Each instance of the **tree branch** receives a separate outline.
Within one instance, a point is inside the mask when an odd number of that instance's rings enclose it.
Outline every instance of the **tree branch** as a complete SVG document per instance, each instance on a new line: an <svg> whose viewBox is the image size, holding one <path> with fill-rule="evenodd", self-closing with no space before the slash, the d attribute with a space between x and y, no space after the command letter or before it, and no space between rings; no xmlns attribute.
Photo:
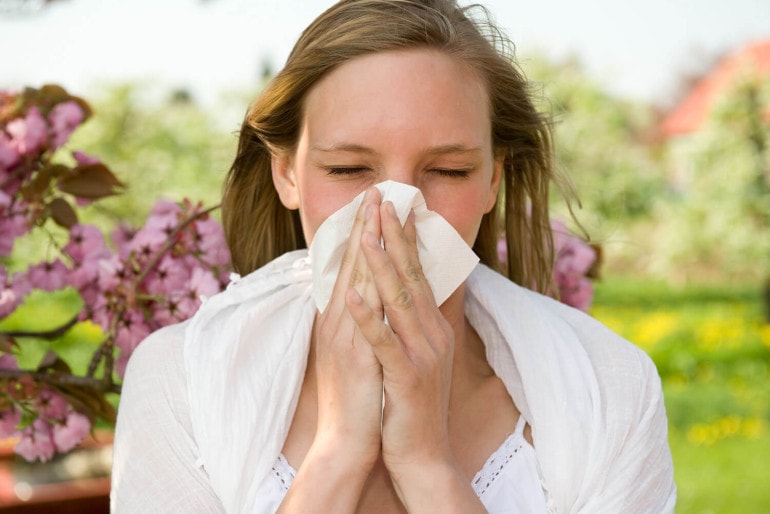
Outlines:
<svg viewBox="0 0 770 514"><path fill-rule="evenodd" d="M47 331L25 331L21 330L13 331L0 331L0 334L13 338L20 337L36 337L48 340L53 340L62 336L78 322L79 317L79 313L64 324L54 329Z"/></svg>

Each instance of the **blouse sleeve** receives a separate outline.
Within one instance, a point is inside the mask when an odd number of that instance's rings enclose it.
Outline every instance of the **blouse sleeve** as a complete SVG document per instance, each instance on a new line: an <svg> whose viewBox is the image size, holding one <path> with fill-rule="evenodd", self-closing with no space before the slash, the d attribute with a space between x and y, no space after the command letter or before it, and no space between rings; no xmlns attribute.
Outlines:
<svg viewBox="0 0 770 514"><path fill-rule="evenodd" d="M198 458L197 446L192 434L183 359L184 323L161 329L150 336L137 347L129 362L124 380L115 433L111 496L111 512L118 514L165 512L213 513L224 512L222 505L210 486L205 470L197 464Z"/></svg>

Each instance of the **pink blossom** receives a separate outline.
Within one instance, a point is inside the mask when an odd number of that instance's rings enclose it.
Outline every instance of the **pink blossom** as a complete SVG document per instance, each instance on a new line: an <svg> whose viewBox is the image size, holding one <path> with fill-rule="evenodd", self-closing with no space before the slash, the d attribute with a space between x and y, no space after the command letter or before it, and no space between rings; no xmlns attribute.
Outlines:
<svg viewBox="0 0 770 514"><path fill-rule="evenodd" d="M75 262L81 262L91 259L99 259L108 257L111 254L105 244L104 237L100 229L91 225L77 224L70 228L70 237L69 242L65 245L64 250Z"/></svg>
<svg viewBox="0 0 770 514"><path fill-rule="evenodd" d="M196 222L195 227L200 240L199 247L202 253L201 258L204 262L211 266L226 266L230 261L230 254L225 239L224 231L221 225L211 217L205 220Z"/></svg>
<svg viewBox="0 0 770 514"><path fill-rule="evenodd" d="M594 291L592 282L586 276L573 276L559 284L560 299L563 303L587 312L591 305Z"/></svg>
<svg viewBox="0 0 770 514"><path fill-rule="evenodd" d="M18 118L13 120L7 124L6 129L8 133L11 137L10 144L19 154L24 155L32 154L36 152L41 148L48 138L46 122L36 107L31 107L24 118Z"/></svg>
<svg viewBox="0 0 770 514"><path fill-rule="evenodd" d="M12 403L9 408L4 411L0 411L0 439L14 436L18 426L21 421L21 412ZM0 369L2 369L1 364Z"/></svg>
<svg viewBox="0 0 770 514"><path fill-rule="evenodd" d="M39 460L45 462L54 456L55 449L50 426L42 420L38 418L33 424L26 427L21 433L21 438L14 450L17 454L29 461Z"/></svg>
<svg viewBox="0 0 770 514"><path fill-rule="evenodd" d="M56 449L60 452L65 452L69 451L82 441L84 437L88 434L91 428L91 423L85 415L74 411L70 411L63 423L55 424L53 428L53 439Z"/></svg>
<svg viewBox="0 0 770 514"><path fill-rule="evenodd" d="M26 217L21 214L4 214L0 219L0 234L3 234L0 238L0 257L8 256L12 252L15 239L25 234L29 231L29 226Z"/></svg>
<svg viewBox="0 0 770 514"><path fill-rule="evenodd" d="M23 301L25 296L29 293L30 289L28 282L26 280L26 276L22 273L17 273L9 283L6 269L0 264L0 320L11 314Z"/></svg>
<svg viewBox="0 0 770 514"><path fill-rule="evenodd" d="M124 312L118 324L118 329L115 344L124 351L132 352L141 341L149 335L151 331L147 325L141 312L135 310Z"/></svg>
<svg viewBox="0 0 770 514"><path fill-rule="evenodd" d="M69 285L69 271L66 266L59 258L51 262L45 262L29 267L27 274L29 282L33 288L41 289L47 291L55 291Z"/></svg>
<svg viewBox="0 0 770 514"><path fill-rule="evenodd" d="M556 256L556 261L555 265L557 270L566 273L576 273L581 275L586 273L592 266L596 258L596 250L571 233L561 221L553 220L552 225L554 237L554 244Z"/></svg>
<svg viewBox="0 0 770 514"><path fill-rule="evenodd" d="M1 190L0 191L0 212L5 210L9 208L11 205L13 200L10 195Z"/></svg>
<svg viewBox="0 0 770 514"><path fill-rule="evenodd" d="M98 282L99 274L101 267L101 260L97 259L88 259L86 260L75 264L70 274L70 284L80 291L84 290Z"/></svg>
<svg viewBox="0 0 770 514"><path fill-rule="evenodd" d="M131 353L124 350L121 350L120 354L115 361L115 371L119 377L124 378L126 369Z"/></svg>
<svg viewBox="0 0 770 514"><path fill-rule="evenodd" d="M10 140L4 131L0 130L0 171L4 171L9 169L19 161L19 151L12 145ZM5 178L0 175L0 182L4 182Z"/></svg>
<svg viewBox="0 0 770 514"><path fill-rule="evenodd" d="M188 297L193 298L200 299L201 296L207 297L218 293L220 289L219 282L215 276L209 270L199 267L198 267L193 270L189 283L187 285Z"/></svg>
<svg viewBox="0 0 770 514"><path fill-rule="evenodd" d="M79 286L78 291L86 307L81 313L79 317L79 321L85 321L90 319L94 313L95 307L98 304L99 300L103 298L101 289L98 286L97 281L80 287Z"/></svg>
<svg viewBox="0 0 770 514"><path fill-rule="evenodd" d="M84 119L84 114L80 106L75 101L68 101L58 104L50 111L48 118L51 123L53 135L51 145L53 149L61 147L69 138L72 133Z"/></svg>
<svg viewBox="0 0 770 514"><path fill-rule="evenodd" d="M154 271L149 274L145 282L147 291L151 294L156 295L162 295L170 292L183 290L185 284L190 277L190 272L185 262L166 254L161 260Z"/></svg>
<svg viewBox="0 0 770 514"><path fill-rule="evenodd" d="M176 299L167 297L154 304L151 318L158 327L161 327L176 323L183 320L180 314L179 307L179 301Z"/></svg>
<svg viewBox="0 0 770 514"><path fill-rule="evenodd" d="M129 244L130 250L141 259L148 259L158 251L168 240L169 235L173 228L173 224L172 227L151 225L149 223L139 230Z"/></svg>
<svg viewBox="0 0 770 514"><path fill-rule="evenodd" d="M32 287L27 278L27 275L23 272L17 272L14 276L12 282L12 288L17 295L22 298L29 294L31 291Z"/></svg>
<svg viewBox="0 0 770 514"><path fill-rule="evenodd" d="M45 418L60 420L65 418L68 408L68 403L61 395L49 389L43 389L36 400L36 409L39 414Z"/></svg>
<svg viewBox="0 0 770 514"><path fill-rule="evenodd" d="M147 223L151 224L155 222L153 220L169 219L174 226L178 218L178 214L182 212L182 207L178 204L172 201L165 199L161 199L155 203L150 212Z"/></svg>
<svg viewBox="0 0 770 514"><path fill-rule="evenodd" d="M130 244L137 232L134 228L125 224L121 224L115 228L111 235L111 239L117 250L119 256L123 259L129 258L130 250Z"/></svg>
<svg viewBox="0 0 770 514"><path fill-rule="evenodd" d="M133 279L133 275L130 269L126 267L124 262L116 255L113 255L108 258L99 260L98 284L101 289L105 291L109 291L117 289L121 282Z"/></svg>
<svg viewBox="0 0 770 514"><path fill-rule="evenodd" d="M5 370L14 370L18 369L18 363L16 357L13 355L8 353L0 355L0 369Z"/></svg>
<svg viewBox="0 0 770 514"><path fill-rule="evenodd" d="M107 302L104 296L97 290L97 292L92 299L83 298L90 311L88 312L90 321L102 328L103 332L107 332L111 329L114 312L109 309Z"/></svg>
<svg viewBox="0 0 770 514"><path fill-rule="evenodd" d="M18 296L14 290L3 285L0 294L0 320L10 315L22 302L22 298Z"/></svg>

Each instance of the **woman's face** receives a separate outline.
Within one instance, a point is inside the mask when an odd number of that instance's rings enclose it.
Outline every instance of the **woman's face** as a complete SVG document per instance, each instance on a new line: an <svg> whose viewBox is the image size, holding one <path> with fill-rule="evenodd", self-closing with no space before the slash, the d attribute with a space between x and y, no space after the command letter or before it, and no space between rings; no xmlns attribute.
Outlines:
<svg viewBox="0 0 770 514"><path fill-rule="evenodd" d="M299 209L305 238L309 245L322 221L370 186L388 179L419 187L423 194L428 208L441 214L470 245L474 243L482 216L495 205L503 158L495 159L491 141L491 126L487 91L482 81L460 62L436 50L410 50L372 54L351 60L325 76L310 91L305 99L302 127L294 154L273 157L273 178L283 204L290 209Z"/></svg>

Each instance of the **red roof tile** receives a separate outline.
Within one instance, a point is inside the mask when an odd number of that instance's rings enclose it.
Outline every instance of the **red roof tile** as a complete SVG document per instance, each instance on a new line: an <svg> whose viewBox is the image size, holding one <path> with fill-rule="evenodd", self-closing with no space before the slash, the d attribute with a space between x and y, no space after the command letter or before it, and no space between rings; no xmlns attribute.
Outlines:
<svg viewBox="0 0 770 514"><path fill-rule="evenodd" d="M710 110L720 94L725 93L734 83L736 79L748 72L756 74L761 77L770 76L770 40L765 40L748 45L739 51L721 60L714 70L699 81L687 96L663 121L660 126L661 135L665 138L692 132L698 129L706 119Z"/></svg>

